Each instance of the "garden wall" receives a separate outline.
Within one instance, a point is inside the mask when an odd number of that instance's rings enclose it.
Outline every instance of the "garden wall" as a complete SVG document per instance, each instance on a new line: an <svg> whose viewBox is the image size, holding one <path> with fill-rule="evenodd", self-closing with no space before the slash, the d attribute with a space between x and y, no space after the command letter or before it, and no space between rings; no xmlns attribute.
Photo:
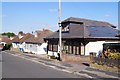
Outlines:
<svg viewBox="0 0 120 80"><path fill-rule="evenodd" d="M89 56L84 56L71 54L67 54L63 53L62 56L62 61L71 62L78 62L85 63L83 62L87 63L85 62L89 63L90 59Z"/></svg>

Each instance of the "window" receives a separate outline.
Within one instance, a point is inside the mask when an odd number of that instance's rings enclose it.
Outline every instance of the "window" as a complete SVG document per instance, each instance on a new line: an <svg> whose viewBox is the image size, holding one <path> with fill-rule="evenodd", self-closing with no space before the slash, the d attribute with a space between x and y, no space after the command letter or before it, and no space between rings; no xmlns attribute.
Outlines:
<svg viewBox="0 0 120 80"><path fill-rule="evenodd" d="M81 54L81 46L80 42L74 41L66 41L64 44L64 49L66 52L66 53L79 55Z"/></svg>
<svg viewBox="0 0 120 80"><path fill-rule="evenodd" d="M52 44L49 44L48 46L48 50L51 51L52 51Z"/></svg>
<svg viewBox="0 0 120 80"><path fill-rule="evenodd" d="M69 25L68 25L61 31L64 32L69 32Z"/></svg>
<svg viewBox="0 0 120 80"><path fill-rule="evenodd" d="M76 54L76 46L73 46L73 52L71 53Z"/></svg>
<svg viewBox="0 0 120 80"><path fill-rule="evenodd" d="M58 50L58 45L54 44L53 44L53 51L57 52Z"/></svg>
<svg viewBox="0 0 120 80"><path fill-rule="evenodd" d="M76 54L80 54L79 50L79 46L77 46Z"/></svg>
<svg viewBox="0 0 120 80"><path fill-rule="evenodd" d="M84 47L83 43L81 43L81 55L84 55L85 51L85 45Z"/></svg>

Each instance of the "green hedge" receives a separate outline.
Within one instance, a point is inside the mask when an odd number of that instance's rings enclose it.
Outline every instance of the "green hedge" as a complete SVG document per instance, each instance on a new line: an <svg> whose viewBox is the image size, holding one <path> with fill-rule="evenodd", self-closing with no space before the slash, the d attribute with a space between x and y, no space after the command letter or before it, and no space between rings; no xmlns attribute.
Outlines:
<svg viewBox="0 0 120 80"><path fill-rule="evenodd" d="M4 45L3 50L11 50L9 49L13 46L12 45L10 42L9 44L5 44L5 47Z"/></svg>

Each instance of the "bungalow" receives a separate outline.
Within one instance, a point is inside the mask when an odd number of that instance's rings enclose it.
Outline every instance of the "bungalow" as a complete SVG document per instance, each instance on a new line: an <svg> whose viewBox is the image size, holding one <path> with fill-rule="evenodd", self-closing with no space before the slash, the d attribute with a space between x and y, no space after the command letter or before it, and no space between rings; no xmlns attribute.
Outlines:
<svg viewBox="0 0 120 80"><path fill-rule="evenodd" d="M11 39L13 48L19 48L20 42L19 42L21 38L24 38L22 37L26 35L25 34L21 34L19 31L18 35L16 35L12 40Z"/></svg>
<svg viewBox="0 0 120 80"><path fill-rule="evenodd" d="M19 44L19 38L20 37L16 36L12 39L12 47L14 48L18 48Z"/></svg>
<svg viewBox="0 0 120 80"><path fill-rule="evenodd" d="M63 53L67 54L71 54L76 56L78 55L83 56L81 55L85 56L89 55L89 53L93 52L97 53L97 55L102 52L103 47L103 43L117 43L120 39L118 37L114 37L118 34L118 30L114 28L117 27L107 22L98 21L86 19L70 17L70 18L67 19L61 22L62 30L62 47ZM50 36L49 36L44 40L48 41L48 55L52 56L56 56L59 51L58 49L59 39L59 30L55 32Z"/></svg>
<svg viewBox="0 0 120 80"><path fill-rule="evenodd" d="M28 33L23 35L18 34L18 36L15 36L13 40L12 38L12 44L13 48L18 48L22 51L23 51L24 45L24 41L32 36L32 34Z"/></svg>
<svg viewBox="0 0 120 80"><path fill-rule="evenodd" d="M28 33L24 35L19 41L20 45L19 43L19 47L20 51L24 51L25 45L25 40L29 39L32 35L33 34Z"/></svg>
<svg viewBox="0 0 120 80"><path fill-rule="evenodd" d="M39 31L35 31L34 35L29 38L30 39L25 40L25 44L24 51L27 52L31 52L37 54L46 54L47 48L47 44L44 40L43 38L47 37L48 35L52 34L52 31L45 29L44 28L42 32L41 30Z"/></svg>
<svg viewBox="0 0 120 80"><path fill-rule="evenodd" d="M11 42L11 40L7 37L9 36L0 36L0 52L2 50L9 49L11 48L7 46L6 48L6 44L10 44Z"/></svg>
<svg viewBox="0 0 120 80"><path fill-rule="evenodd" d="M5 44L10 43L11 43L11 40L7 37L9 36L0 36L0 44L3 44L5 47Z"/></svg>

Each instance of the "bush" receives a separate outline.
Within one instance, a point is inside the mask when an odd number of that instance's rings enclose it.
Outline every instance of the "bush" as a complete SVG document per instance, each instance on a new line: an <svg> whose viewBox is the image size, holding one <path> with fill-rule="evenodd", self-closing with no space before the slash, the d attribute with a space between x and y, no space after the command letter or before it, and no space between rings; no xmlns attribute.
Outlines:
<svg viewBox="0 0 120 80"><path fill-rule="evenodd" d="M73 54L68 51L66 53L67 54Z"/></svg>
<svg viewBox="0 0 120 80"><path fill-rule="evenodd" d="M4 45L3 50L10 50L10 49L12 46L11 42L10 44L5 44L5 47Z"/></svg>
<svg viewBox="0 0 120 80"><path fill-rule="evenodd" d="M69 52L71 51L66 50L63 50L63 53L69 54L73 54Z"/></svg>
<svg viewBox="0 0 120 80"><path fill-rule="evenodd" d="M56 57L54 56L50 56L50 59L56 59Z"/></svg>
<svg viewBox="0 0 120 80"><path fill-rule="evenodd" d="M120 53L111 53L111 51L108 55L108 58L111 59L120 59Z"/></svg>

